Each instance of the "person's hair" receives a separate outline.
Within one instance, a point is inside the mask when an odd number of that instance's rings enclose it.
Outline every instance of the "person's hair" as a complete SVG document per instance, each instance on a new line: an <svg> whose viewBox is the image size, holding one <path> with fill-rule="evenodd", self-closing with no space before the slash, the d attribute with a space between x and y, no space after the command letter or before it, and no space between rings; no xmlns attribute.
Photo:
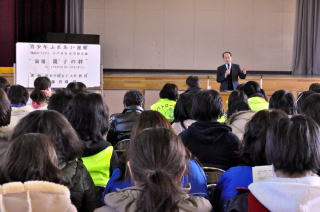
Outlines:
<svg viewBox="0 0 320 212"><path fill-rule="evenodd" d="M87 87L86 86L84 83L80 82L70 82L67 86L66 88L71 90L74 94L78 94L77 93L85 91Z"/></svg>
<svg viewBox="0 0 320 212"><path fill-rule="evenodd" d="M2 183L8 182L19 181L24 182L34 180L47 181L62 184L68 184L68 179L58 167L58 162L56 153L53 145L49 138L46 135L38 133L32 133L21 135L12 140L4 157L1 168L1 174L3 179L1 179Z"/></svg>
<svg viewBox="0 0 320 212"><path fill-rule="evenodd" d="M135 181L143 190L137 199L137 211L177 211L179 210L176 198L179 195L183 194L184 192L181 188L179 180L186 168L188 161L188 157L184 146L180 138L171 131L163 128L159 128L155 129L147 129L141 132L131 143L128 152L128 158L131 172Z"/></svg>
<svg viewBox="0 0 320 212"><path fill-rule="evenodd" d="M63 113L69 102L73 97L74 96L73 92L68 89L59 89L55 91L55 92L49 99L47 108L50 110L53 110Z"/></svg>
<svg viewBox="0 0 320 212"><path fill-rule="evenodd" d="M78 93L70 101L64 112L65 115L71 124L78 134L81 140L85 141L92 140L103 140L103 136L107 133L109 125L108 121L109 117L108 108L104 102L101 95L96 93Z"/></svg>
<svg viewBox="0 0 320 212"><path fill-rule="evenodd" d="M49 110L38 110L30 113L21 119L15 127L12 135L12 139L13 139L23 134L32 133L42 133L48 135L55 147L58 156L59 162L65 162L76 159L76 158L81 156L83 145L79 139L75 131L63 115L55 111Z"/></svg>
<svg viewBox="0 0 320 212"><path fill-rule="evenodd" d="M178 99L174 109L174 121L172 122L181 122L182 126L183 125L183 121L190 119L192 119L191 110L192 107L191 106L193 101L194 95L189 94L187 93L183 93L185 94L181 94Z"/></svg>
<svg viewBox="0 0 320 212"><path fill-rule="evenodd" d="M320 95L319 93L316 93L309 95L303 102L301 109L302 114L303 114L311 118L320 126Z"/></svg>
<svg viewBox="0 0 320 212"><path fill-rule="evenodd" d="M191 88L195 87L199 87L199 77L197 76L189 76L186 80L186 85L190 87Z"/></svg>
<svg viewBox="0 0 320 212"><path fill-rule="evenodd" d="M302 113L302 106L306 98L311 95L317 93L313 91L305 91L301 92L298 96L296 101L297 109L297 113L300 114Z"/></svg>
<svg viewBox="0 0 320 212"><path fill-rule="evenodd" d="M303 174L310 171L317 173L320 167L320 127L311 119L302 115L297 115L290 118L282 118L275 126L268 130L266 148L266 156L269 163L273 164L275 171L280 171L288 175Z"/></svg>
<svg viewBox="0 0 320 212"><path fill-rule="evenodd" d="M51 88L51 82L49 78L47 77L37 77L34 82L34 89L30 95L31 100L39 104L47 100L48 98L46 94L45 95L44 90Z"/></svg>
<svg viewBox="0 0 320 212"><path fill-rule="evenodd" d="M229 95L228 100L228 107L227 116L228 118L233 114L237 112L246 110L250 110L249 106L247 102L247 98L246 94L242 91L236 90Z"/></svg>
<svg viewBox="0 0 320 212"><path fill-rule="evenodd" d="M160 112L156 111L148 110L146 110L141 113L132 129L130 138L132 139L138 135L141 131L147 128L165 128L170 129L172 128L170 123L169 122Z"/></svg>
<svg viewBox="0 0 320 212"><path fill-rule="evenodd" d="M7 93L10 86L10 84L7 80L6 78L2 77L0 77L0 88L2 89Z"/></svg>
<svg viewBox="0 0 320 212"><path fill-rule="evenodd" d="M165 98L175 101L177 100L179 95L178 92L178 88L175 84L167 83L166 83L161 90L159 94L160 98Z"/></svg>
<svg viewBox="0 0 320 212"><path fill-rule="evenodd" d="M273 124L277 122L282 118L288 117L283 111L277 110L263 110L256 113L246 125L242 144L241 153L243 161L246 165L253 166L266 165L268 164L266 159L265 152L265 148L267 136L267 131L271 126Z"/></svg>
<svg viewBox="0 0 320 212"><path fill-rule="evenodd" d="M192 107L192 116L195 120L200 121L208 121L217 120L223 113L223 103L219 93L217 91L213 90L204 90L199 92L193 100Z"/></svg>
<svg viewBox="0 0 320 212"><path fill-rule="evenodd" d="M248 83L247 81L243 87L243 90L248 97L249 98L250 98L257 94L261 94L263 97L264 98L267 100L267 98L263 89L261 89L259 84L257 82L253 81L248 81Z"/></svg>
<svg viewBox="0 0 320 212"><path fill-rule="evenodd" d="M130 90L126 92L124 96L123 103L126 106L130 106L134 105L137 106L141 106L144 102L144 97L140 91L136 90Z"/></svg>
<svg viewBox="0 0 320 212"><path fill-rule="evenodd" d="M232 56L232 53L230 51L226 51L222 53L222 57L223 59L225 54L230 54L228 55Z"/></svg>
<svg viewBox="0 0 320 212"><path fill-rule="evenodd" d="M2 89L0 87L0 127L6 126L10 124L11 118L11 110L10 101L7 96L6 92Z"/></svg>
<svg viewBox="0 0 320 212"><path fill-rule="evenodd" d="M29 94L26 88L20 85L12 85L7 93L8 93L8 97L12 105L13 104L21 104L26 105L26 102L27 104L29 98Z"/></svg>
<svg viewBox="0 0 320 212"><path fill-rule="evenodd" d="M278 90L273 93L269 101L269 108L272 109L278 109L282 110L288 114L288 115L292 115L296 114L296 103L293 95L290 91L282 90Z"/></svg>
<svg viewBox="0 0 320 212"><path fill-rule="evenodd" d="M320 83L312 83L309 87L309 91L313 91L317 93L320 93Z"/></svg>

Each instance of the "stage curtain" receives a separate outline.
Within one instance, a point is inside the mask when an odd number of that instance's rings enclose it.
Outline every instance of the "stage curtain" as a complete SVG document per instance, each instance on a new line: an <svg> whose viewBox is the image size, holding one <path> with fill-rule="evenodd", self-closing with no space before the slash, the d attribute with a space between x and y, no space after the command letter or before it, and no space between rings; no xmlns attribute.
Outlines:
<svg viewBox="0 0 320 212"><path fill-rule="evenodd" d="M0 67L12 67L14 62L15 54L15 4L14 0L0 0Z"/></svg>
<svg viewBox="0 0 320 212"><path fill-rule="evenodd" d="M297 0L295 35L294 40L294 53L292 69L294 75L320 75L320 11L320 0Z"/></svg>
<svg viewBox="0 0 320 212"><path fill-rule="evenodd" d="M65 0L65 33L83 34L83 28L84 8L84 4L83 0Z"/></svg>
<svg viewBox="0 0 320 212"><path fill-rule="evenodd" d="M24 42L30 42L35 41L42 37L46 32L64 32L64 20L65 0L16 0L16 33L17 41Z"/></svg>

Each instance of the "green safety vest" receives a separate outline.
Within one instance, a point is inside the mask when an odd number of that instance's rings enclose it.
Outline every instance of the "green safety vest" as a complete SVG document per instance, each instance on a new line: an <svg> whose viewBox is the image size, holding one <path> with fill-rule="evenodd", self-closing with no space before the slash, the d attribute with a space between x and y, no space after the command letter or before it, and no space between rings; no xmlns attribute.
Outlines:
<svg viewBox="0 0 320 212"><path fill-rule="evenodd" d="M217 121L217 122L221 123L225 123L226 122L226 118L224 113Z"/></svg>
<svg viewBox="0 0 320 212"><path fill-rule="evenodd" d="M166 98L162 99L160 99L154 104L150 106L151 110L160 112L166 119L170 121L170 122L174 120L174 110L176 102L176 101L171 100Z"/></svg>
<svg viewBox="0 0 320 212"><path fill-rule="evenodd" d="M256 111L266 110L269 109L269 104L264 98L260 97L252 97L248 99L248 104L251 110Z"/></svg>
<svg viewBox="0 0 320 212"><path fill-rule="evenodd" d="M83 164L84 164L90 175L93 180L93 181L96 186L100 186L105 187L110 177L110 164L113 151L113 146L109 146L100 152L94 155L86 157L82 157Z"/></svg>

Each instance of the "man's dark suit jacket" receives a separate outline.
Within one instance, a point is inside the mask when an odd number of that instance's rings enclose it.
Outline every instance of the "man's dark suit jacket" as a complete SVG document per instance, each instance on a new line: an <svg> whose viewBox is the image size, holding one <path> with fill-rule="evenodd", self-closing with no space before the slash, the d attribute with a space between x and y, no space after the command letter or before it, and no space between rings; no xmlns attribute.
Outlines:
<svg viewBox="0 0 320 212"><path fill-rule="evenodd" d="M227 78L225 77L225 73L227 69L226 65L225 64L220 66L217 69L217 79L216 77L217 82L221 83L220 86L220 91L224 91L228 90L228 79L231 78L227 76ZM231 67L231 77L233 88L234 91L237 87L239 83L238 82L238 75L241 79L245 79L246 75L243 72L238 64L232 64Z"/></svg>

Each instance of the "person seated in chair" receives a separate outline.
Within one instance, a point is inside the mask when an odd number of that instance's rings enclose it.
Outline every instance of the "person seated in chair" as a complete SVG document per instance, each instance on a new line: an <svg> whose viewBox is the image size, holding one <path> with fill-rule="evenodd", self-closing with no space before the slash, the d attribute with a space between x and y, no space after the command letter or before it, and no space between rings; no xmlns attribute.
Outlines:
<svg viewBox="0 0 320 212"><path fill-rule="evenodd" d="M142 105L144 102L144 96L137 90L129 90L131 91L127 91L125 95L123 100L124 108L123 112L111 115L110 120L110 128L107 136L107 140L113 145L115 146L119 141L130 138L130 134L133 126L136 121L143 110Z"/></svg>

